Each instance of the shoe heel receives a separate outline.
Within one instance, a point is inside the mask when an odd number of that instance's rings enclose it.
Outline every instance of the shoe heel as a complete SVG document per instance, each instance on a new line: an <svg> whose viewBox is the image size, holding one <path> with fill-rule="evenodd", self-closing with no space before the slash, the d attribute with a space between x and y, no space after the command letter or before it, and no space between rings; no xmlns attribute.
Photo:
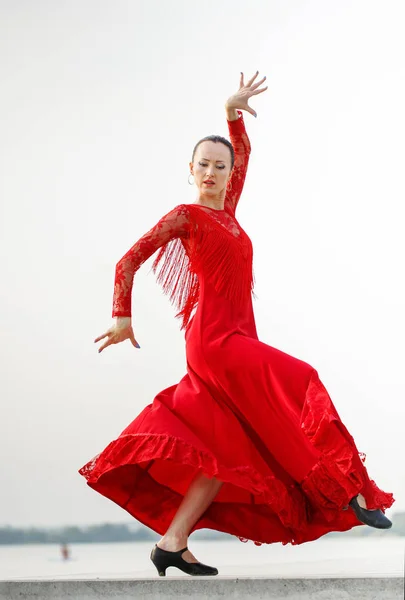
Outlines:
<svg viewBox="0 0 405 600"><path fill-rule="evenodd" d="M166 570L168 566L167 561L162 560L162 557L156 557L155 554L155 550L154 548L151 552L150 557L151 560L158 572L158 575L162 577L167 575L166 574Z"/></svg>

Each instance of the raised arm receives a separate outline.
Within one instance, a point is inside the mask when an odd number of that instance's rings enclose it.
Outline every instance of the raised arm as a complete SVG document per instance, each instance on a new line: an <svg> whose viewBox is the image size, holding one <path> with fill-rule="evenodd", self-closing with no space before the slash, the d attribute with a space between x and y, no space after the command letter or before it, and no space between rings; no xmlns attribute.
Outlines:
<svg viewBox="0 0 405 600"><path fill-rule="evenodd" d="M188 215L187 208L183 205L179 205L159 220L156 225L141 237L116 264L113 303L112 317L131 317L131 302L133 281L135 273L146 260L158 249L172 239L182 237L187 234Z"/></svg>
<svg viewBox="0 0 405 600"><path fill-rule="evenodd" d="M234 212L241 196L247 171L251 147L250 142L246 131L242 111L234 111L237 116L235 119L230 119L229 111L227 111L227 121L230 140L234 149L235 158L232 173L227 185L225 204L229 204Z"/></svg>
<svg viewBox="0 0 405 600"><path fill-rule="evenodd" d="M231 142L234 149L235 159L232 173L227 185L227 189L225 201L225 207L230 208L234 212L238 203L243 187L246 175L251 148L249 139L247 135L241 110L245 110L257 118L257 113L248 105L248 101L251 96L264 92L267 88L258 89L261 84L265 81L266 77L253 84L258 74L258 70L255 75L245 84L243 73L241 73L239 90L229 98L225 104L229 133Z"/></svg>

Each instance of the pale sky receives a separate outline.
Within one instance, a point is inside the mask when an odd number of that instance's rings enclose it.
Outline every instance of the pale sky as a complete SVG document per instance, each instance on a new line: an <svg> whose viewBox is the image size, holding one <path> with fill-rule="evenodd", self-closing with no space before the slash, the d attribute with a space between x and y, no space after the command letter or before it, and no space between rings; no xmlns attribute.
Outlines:
<svg viewBox="0 0 405 600"><path fill-rule="evenodd" d="M269 90L249 102L259 116L244 115L252 146L251 162L237 217L253 241L257 299L254 303L259 339L315 366L360 451L366 452L368 473L383 490L393 492L397 500L388 514L405 509L404 255L405 69L405 7L402 0L248 0L205 0L201 3L179 0L123 0L0 1L1 94L0 264L1 396L0 455L1 525L56 525L130 521L129 514L89 488L77 470L115 438L162 389L179 381L185 373L184 335L172 307L150 272L151 258L135 276L132 320L141 351L126 342L98 354L93 339L110 327L115 264L134 242L175 205L195 201L196 189L187 183L190 154L197 140L211 133L227 135L224 102L239 87L239 73L267 75Z"/></svg>

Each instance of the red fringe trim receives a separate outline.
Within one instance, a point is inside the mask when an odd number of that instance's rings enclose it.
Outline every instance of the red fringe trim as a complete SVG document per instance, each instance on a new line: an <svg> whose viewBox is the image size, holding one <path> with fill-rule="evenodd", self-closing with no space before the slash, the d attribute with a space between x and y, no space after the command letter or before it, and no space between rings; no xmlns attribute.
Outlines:
<svg viewBox="0 0 405 600"><path fill-rule="evenodd" d="M253 251L251 241L242 229L237 237L227 230L210 212L198 206L185 205L189 211L190 218L188 238L183 240L179 238L171 240L161 248L152 266L153 273L157 273L157 280L162 286L164 293L168 294L171 301L179 311L176 316L182 318L182 330L186 327L198 302L200 287L197 273L202 273L213 285L217 293L224 296L233 302L244 302L253 291L254 281L252 265ZM224 239L227 235L229 240Z"/></svg>

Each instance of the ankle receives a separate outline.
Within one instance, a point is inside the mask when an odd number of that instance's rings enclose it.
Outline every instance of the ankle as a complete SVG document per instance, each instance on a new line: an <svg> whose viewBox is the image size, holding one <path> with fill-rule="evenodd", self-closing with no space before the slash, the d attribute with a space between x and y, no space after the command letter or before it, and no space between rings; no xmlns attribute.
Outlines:
<svg viewBox="0 0 405 600"><path fill-rule="evenodd" d="M186 547L188 543L188 537L184 535L180 536L181 535L165 534L157 543L158 547L164 550L171 551L177 551Z"/></svg>
<svg viewBox="0 0 405 600"><path fill-rule="evenodd" d="M365 499L363 495L362 494L358 494L357 499L359 506L364 509L367 509L367 507Z"/></svg>

